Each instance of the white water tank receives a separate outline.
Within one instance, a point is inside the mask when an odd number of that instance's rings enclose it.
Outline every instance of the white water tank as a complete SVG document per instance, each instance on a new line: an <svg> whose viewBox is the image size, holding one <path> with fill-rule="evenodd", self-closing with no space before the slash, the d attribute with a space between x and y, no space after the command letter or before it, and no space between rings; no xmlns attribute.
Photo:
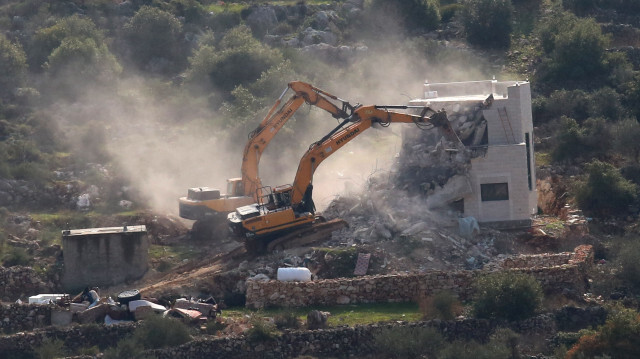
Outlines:
<svg viewBox="0 0 640 359"><path fill-rule="evenodd" d="M306 282L311 281L311 274L308 268L302 267L292 267L290 268L278 268L277 273L277 280L282 281L299 281Z"/></svg>

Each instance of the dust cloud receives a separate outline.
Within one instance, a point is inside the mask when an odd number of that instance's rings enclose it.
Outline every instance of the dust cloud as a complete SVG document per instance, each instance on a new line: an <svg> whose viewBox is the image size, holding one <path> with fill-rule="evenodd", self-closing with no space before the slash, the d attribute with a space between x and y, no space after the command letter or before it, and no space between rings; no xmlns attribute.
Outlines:
<svg viewBox="0 0 640 359"><path fill-rule="evenodd" d="M72 102L58 101L49 107L63 129L67 130L72 147L79 153L90 153L95 146L104 146L120 175L124 176L141 197L156 212L178 215L178 197L185 196L188 188L204 186L218 188L225 192L226 178L240 177L241 154L247 137L229 139L221 124L221 115L210 110L205 102L201 103L194 99L163 97L161 91L152 91L147 79L131 76L117 84L118 88L112 93L93 90ZM437 66L412 51L393 48L393 44L384 44L370 49L365 55L329 76L317 73L317 82L308 80L314 85L354 104L373 105L401 105L421 96L424 79L440 81L484 79L479 69L456 70L450 63ZM402 145L401 130L412 124L394 124L387 128L367 131L322 163L314 177L314 199L320 211L337 195L358 189L372 174L388 172ZM310 144L318 140L338 124L329 114L304 104L295 116L275 138L263 155L260 167L260 174L264 185L276 186L292 183L300 159ZM78 141L78 129L91 123L102 131L102 141ZM154 85L156 89L171 85Z"/></svg>

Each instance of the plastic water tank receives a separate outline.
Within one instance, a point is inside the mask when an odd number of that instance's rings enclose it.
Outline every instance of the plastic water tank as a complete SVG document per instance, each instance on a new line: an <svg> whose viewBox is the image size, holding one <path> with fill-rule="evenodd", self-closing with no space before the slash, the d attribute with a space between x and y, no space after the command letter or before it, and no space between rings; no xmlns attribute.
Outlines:
<svg viewBox="0 0 640 359"><path fill-rule="evenodd" d="M311 281L311 274L308 268L302 267L293 267L291 268L278 268L277 275L277 280L282 281L301 281L306 282Z"/></svg>

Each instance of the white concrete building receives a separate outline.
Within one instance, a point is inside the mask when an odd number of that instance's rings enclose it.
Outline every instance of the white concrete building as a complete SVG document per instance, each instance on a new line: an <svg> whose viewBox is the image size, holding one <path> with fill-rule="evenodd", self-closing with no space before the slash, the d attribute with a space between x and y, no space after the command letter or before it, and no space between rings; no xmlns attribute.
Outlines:
<svg viewBox="0 0 640 359"><path fill-rule="evenodd" d="M531 215L537 212L537 202L535 168L533 142L533 132L530 83L523 81L504 81L489 80L481 81L446 83L425 83L424 98L411 101L411 105L426 105L436 110L446 109L454 129L462 130L470 122L466 115L456 117L456 113L462 113L464 109L481 108L482 121L475 120L476 131L482 131L471 136L465 143L468 148L486 151L483 155L471 159L471 167L467 175L471 189L461 196L457 203L464 216L474 216L480 223L491 224L503 227L516 226L527 226L531 224Z"/></svg>

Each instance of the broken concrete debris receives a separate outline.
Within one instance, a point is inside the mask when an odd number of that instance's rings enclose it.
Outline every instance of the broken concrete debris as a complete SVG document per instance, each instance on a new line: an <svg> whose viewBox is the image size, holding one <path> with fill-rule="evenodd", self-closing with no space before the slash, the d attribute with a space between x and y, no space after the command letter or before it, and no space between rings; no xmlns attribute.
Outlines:
<svg viewBox="0 0 640 359"><path fill-rule="evenodd" d="M184 298L179 298L168 308L153 298L142 297L137 289L124 291L118 294L116 303L110 296L100 297L97 293L97 288L90 290L86 289L71 300L68 294L41 294L30 297L30 304L54 305L51 311L51 324L56 325L68 325L73 321L83 324L102 322L106 324L113 324L125 321L141 320L153 315L173 316L186 319L189 323L195 319L203 321L216 318L221 312L217 302L211 297L205 300L196 300Z"/></svg>

